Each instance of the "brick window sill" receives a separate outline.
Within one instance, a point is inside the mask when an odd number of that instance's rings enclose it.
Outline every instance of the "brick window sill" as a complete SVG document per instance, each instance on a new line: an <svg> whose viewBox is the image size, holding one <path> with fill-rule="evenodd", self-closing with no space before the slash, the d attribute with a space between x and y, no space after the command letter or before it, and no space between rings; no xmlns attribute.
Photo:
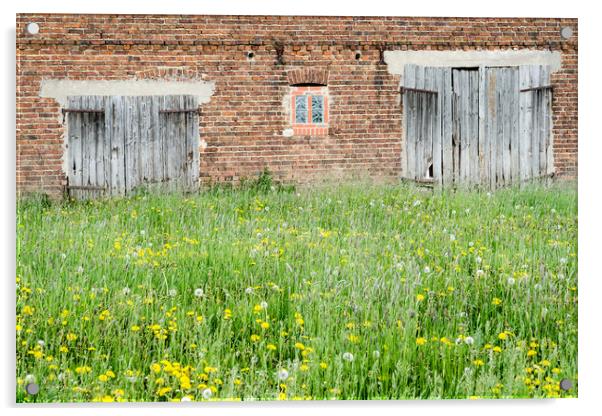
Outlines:
<svg viewBox="0 0 602 416"><path fill-rule="evenodd" d="M328 126L318 125L309 125L307 126L293 126L293 134L296 136L328 136Z"/></svg>

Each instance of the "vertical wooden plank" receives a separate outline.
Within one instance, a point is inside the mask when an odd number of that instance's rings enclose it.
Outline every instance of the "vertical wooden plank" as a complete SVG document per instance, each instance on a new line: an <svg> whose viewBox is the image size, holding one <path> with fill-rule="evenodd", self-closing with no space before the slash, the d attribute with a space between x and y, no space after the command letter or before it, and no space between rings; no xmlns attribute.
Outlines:
<svg viewBox="0 0 602 416"><path fill-rule="evenodd" d="M406 130L405 134L406 140L406 177L410 179L416 179L416 174L415 170L416 162L416 129L417 123L416 92L406 91L404 93L404 108L406 108ZM414 65L406 65L404 69L404 86L408 88L415 88L415 76L416 74Z"/></svg>
<svg viewBox="0 0 602 416"><path fill-rule="evenodd" d="M441 112L442 116L442 154L443 182L444 186L451 186L453 183L453 147L452 142L453 130L452 107L453 94L452 89L452 72L451 68L442 68L442 79L442 108Z"/></svg>
<svg viewBox="0 0 602 416"><path fill-rule="evenodd" d="M519 122L519 79L518 68L514 67L510 69L510 83L509 87L510 103L509 111L510 125L510 146L511 184L517 184L520 180L520 175L519 160L520 156L519 143L520 139Z"/></svg>
<svg viewBox="0 0 602 416"><path fill-rule="evenodd" d="M539 90L539 125L540 129L539 146L539 163L538 176L542 176L546 174L547 170L547 154L548 138L547 101L547 90ZM540 66L540 85L545 86L550 84L549 78L548 67L546 66Z"/></svg>
<svg viewBox="0 0 602 416"><path fill-rule="evenodd" d="M433 140L435 111L435 101L436 95L429 93L424 93L425 109L426 109L423 142L422 177L424 179L430 179L430 172L433 161ZM424 67L424 90L432 91L435 89L434 68L432 67Z"/></svg>
<svg viewBox="0 0 602 416"><path fill-rule="evenodd" d="M471 70L470 73L470 146L469 152L470 164L470 184L475 185L479 183L479 70Z"/></svg>
<svg viewBox="0 0 602 416"><path fill-rule="evenodd" d="M69 186L82 186L82 142L83 138L82 125L82 113L72 112L67 113L68 121L68 134L69 140L68 144L69 156L69 173L68 180ZM81 109L81 97L68 97L67 109ZM73 189L70 189L70 195L77 199L79 195L77 190Z"/></svg>
<svg viewBox="0 0 602 416"><path fill-rule="evenodd" d="M503 74L502 93L503 129L502 154L503 186L507 185L511 183L511 165L512 163L510 153L510 137L512 133L511 126L510 113L511 101L512 97L510 93L511 83L511 77L510 68L502 68L501 70Z"/></svg>
<svg viewBox="0 0 602 416"><path fill-rule="evenodd" d="M540 116L539 118L540 109L539 90L534 90L529 93L532 97L532 134L531 139L532 143L531 162L531 177L535 178L539 177L539 160L540 154L539 150L540 140ZM534 65L530 67L531 80L534 87L540 86L539 71L539 67Z"/></svg>
<svg viewBox="0 0 602 416"><path fill-rule="evenodd" d="M497 178L498 164L497 160L498 126L497 119L498 121L498 101L497 92L498 88L497 86L498 80L497 73L495 68L488 68L488 72L489 78L488 83L489 119L490 157L490 185L491 189L495 189L497 184Z"/></svg>
<svg viewBox="0 0 602 416"><path fill-rule="evenodd" d="M460 142L460 113L459 109L460 103L459 93L460 87L460 71L454 68L452 71L452 135L453 138L452 143L452 158L453 166L452 170L453 176L453 182L456 187L459 183L460 179L460 163L459 158L460 150L459 152Z"/></svg>
<svg viewBox="0 0 602 416"><path fill-rule="evenodd" d="M427 116L425 94L421 93L417 93L417 100L418 122L416 136L416 160L415 171L417 179L424 179L424 156L425 136L427 120ZM416 66L416 89L425 89L424 67Z"/></svg>
<svg viewBox="0 0 602 416"><path fill-rule="evenodd" d="M478 101L479 105L478 114L478 123L479 127L478 136L479 144L478 148L479 170L479 185L488 184L488 159L489 161L488 148L486 142L486 114L487 110L486 89L486 75L484 66L480 66L479 69Z"/></svg>
<svg viewBox="0 0 602 416"><path fill-rule="evenodd" d="M443 91L443 72L441 68L433 68L434 74L434 81L433 90L437 91L437 94L433 96L433 120L432 153L433 177L434 183L439 186L443 186L442 153L442 125Z"/></svg>
<svg viewBox="0 0 602 416"><path fill-rule="evenodd" d="M200 119L201 115L198 111L192 114L192 129L193 157L192 175L193 181L193 189L195 190L199 187L200 169ZM193 108L197 109L199 106L199 104L196 96L191 96Z"/></svg>
<svg viewBox="0 0 602 416"><path fill-rule="evenodd" d="M531 94L528 92L520 92L520 98L519 96L520 106L519 122L520 130L520 144L519 142L520 152L519 164L520 178L521 182L528 180L531 176L530 154L531 150ZM519 66L519 81L520 89L530 88L530 72L528 66Z"/></svg>
<svg viewBox="0 0 602 416"><path fill-rule="evenodd" d="M138 176L137 180L139 184L147 184L149 177L149 173L152 166L149 156L150 136L150 97L146 96L142 96L138 98L139 115L138 138L138 147L139 163Z"/></svg>
<svg viewBox="0 0 602 416"><path fill-rule="evenodd" d="M112 148L111 159L111 164L113 191L112 193L116 195L124 195L126 191L126 165L125 132L125 98L122 96L112 96L113 126Z"/></svg>

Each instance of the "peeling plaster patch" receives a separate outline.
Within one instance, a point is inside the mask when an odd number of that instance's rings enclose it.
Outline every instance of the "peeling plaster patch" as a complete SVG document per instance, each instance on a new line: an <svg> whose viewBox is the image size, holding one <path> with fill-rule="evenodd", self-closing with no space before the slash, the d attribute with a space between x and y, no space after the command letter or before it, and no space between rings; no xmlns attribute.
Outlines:
<svg viewBox="0 0 602 416"><path fill-rule="evenodd" d="M294 134L294 130L291 128L287 128L283 130L282 135L285 137L292 137Z"/></svg>
<svg viewBox="0 0 602 416"><path fill-rule="evenodd" d="M167 95L193 95L197 97L199 104L208 103L215 89L215 83L211 81L176 81L154 80L42 80L39 95L45 98L54 98L62 107L66 105L68 96L87 95L112 96L144 96Z"/></svg>
<svg viewBox="0 0 602 416"><path fill-rule="evenodd" d="M403 77L404 65L409 64L438 67L465 67L492 66L546 65L550 65L552 73L558 71L561 67L561 53L557 51L553 51L522 49L522 50L465 51L385 51L384 56L389 74L401 75L400 82L403 86Z"/></svg>

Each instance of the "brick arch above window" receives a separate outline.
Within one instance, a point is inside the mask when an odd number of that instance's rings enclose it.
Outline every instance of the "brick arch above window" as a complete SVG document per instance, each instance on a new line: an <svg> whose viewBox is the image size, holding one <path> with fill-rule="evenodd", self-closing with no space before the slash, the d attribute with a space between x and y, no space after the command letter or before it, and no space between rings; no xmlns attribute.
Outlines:
<svg viewBox="0 0 602 416"><path fill-rule="evenodd" d="M290 86L299 85L319 85L326 86L328 83L328 68L313 68L303 68L293 69L288 72L288 81Z"/></svg>

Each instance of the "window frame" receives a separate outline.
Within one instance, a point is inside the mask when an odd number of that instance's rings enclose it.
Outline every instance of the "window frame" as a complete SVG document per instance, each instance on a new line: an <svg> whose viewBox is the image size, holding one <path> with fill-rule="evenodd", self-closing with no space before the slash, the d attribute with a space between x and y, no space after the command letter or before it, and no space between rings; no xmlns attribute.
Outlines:
<svg viewBox="0 0 602 416"><path fill-rule="evenodd" d="M328 87L324 86L292 86L291 95L291 124L295 135L300 135L323 136L328 134L328 124L329 119L328 110ZM301 96L306 97L306 122L297 122L297 99ZM313 101L312 97L321 97L322 103L322 121L318 123L313 121Z"/></svg>

